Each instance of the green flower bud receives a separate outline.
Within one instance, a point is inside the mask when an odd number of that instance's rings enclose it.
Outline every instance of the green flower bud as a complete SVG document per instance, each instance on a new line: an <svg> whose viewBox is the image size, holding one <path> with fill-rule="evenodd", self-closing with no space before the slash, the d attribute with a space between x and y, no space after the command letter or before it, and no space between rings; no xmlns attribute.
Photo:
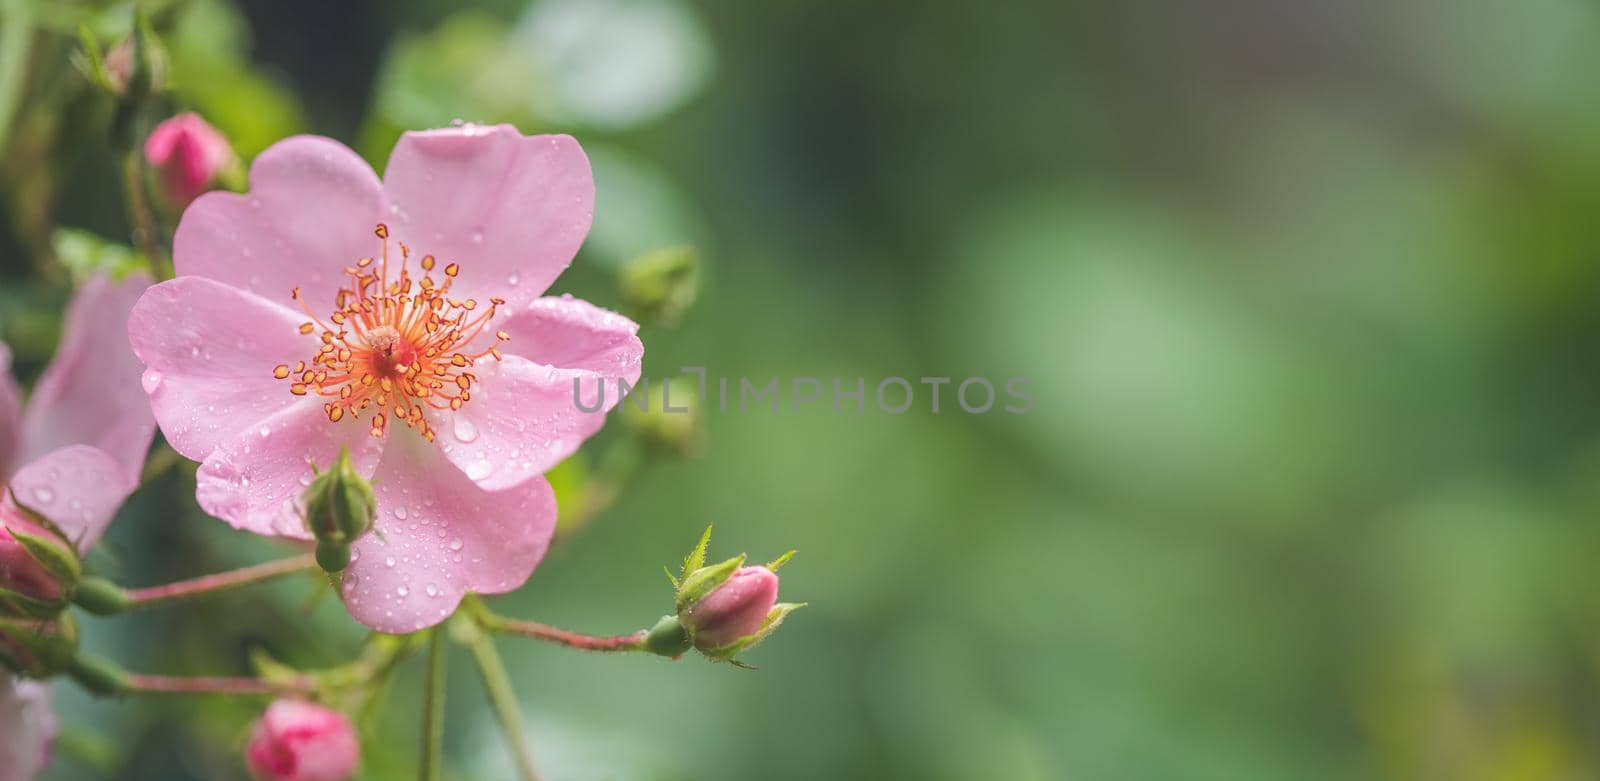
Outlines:
<svg viewBox="0 0 1600 781"><path fill-rule="evenodd" d="M342 449L339 457L329 469L316 474L303 496L307 526L317 541L317 561L324 570L331 572L341 571L350 563L349 545L372 528L376 513L376 502L370 483L360 476L350 459L348 449Z"/></svg>
<svg viewBox="0 0 1600 781"><path fill-rule="evenodd" d="M77 652L77 628L70 613L62 613L53 619L44 621L13 619L0 619L0 665L23 677L44 678L56 675L68 669Z"/></svg>
<svg viewBox="0 0 1600 781"><path fill-rule="evenodd" d="M654 384L648 388L644 409L630 400L620 404L624 422L650 447L684 456L697 455L703 448L705 439L704 418L698 387L694 381L680 377L664 383Z"/></svg>
<svg viewBox="0 0 1600 781"><path fill-rule="evenodd" d="M623 269L620 280L621 294L630 314L642 323L657 323L673 326L693 303L697 295L697 253L693 247L675 247L654 251L632 261Z"/></svg>

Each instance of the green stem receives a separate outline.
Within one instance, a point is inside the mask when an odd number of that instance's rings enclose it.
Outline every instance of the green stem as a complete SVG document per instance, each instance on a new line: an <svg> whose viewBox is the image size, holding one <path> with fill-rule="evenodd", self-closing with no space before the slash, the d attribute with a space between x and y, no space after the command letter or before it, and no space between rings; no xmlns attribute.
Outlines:
<svg viewBox="0 0 1600 781"><path fill-rule="evenodd" d="M33 15L30 2L26 0L0 0L0 153L4 152L16 111L20 104L33 41Z"/></svg>
<svg viewBox="0 0 1600 781"><path fill-rule="evenodd" d="M125 154L122 169L123 186L136 243L145 255L152 275L158 282L166 278L163 256L157 243L155 223L145 191L143 180L143 168L140 149L134 149Z"/></svg>
<svg viewBox="0 0 1600 781"><path fill-rule="evenodd" d="M168 694L266 695L309 694L316 692L314 683L308 677L291 681L271 681L259 678L203 676L199 677L150 675L129 673L126 678L127 693Z"/></svg>
<svg viewBox="0 0 1600 781"><path fill-rule="evenodd" d="M447 649L443 627L435 627L431 632L429 661L425 686L423 722L419 763L419 781L438 781L442 776L442 751L443 747Z"/></svg>
<svg viewBox="0 0 1600 781"><path fill-rule="evenodd" d="M482 678L486 692L494 709L496 718L513 753L521 781L540 781L526 733L518 703L507 672L490 636L478 630L468 643Z"/></svg>

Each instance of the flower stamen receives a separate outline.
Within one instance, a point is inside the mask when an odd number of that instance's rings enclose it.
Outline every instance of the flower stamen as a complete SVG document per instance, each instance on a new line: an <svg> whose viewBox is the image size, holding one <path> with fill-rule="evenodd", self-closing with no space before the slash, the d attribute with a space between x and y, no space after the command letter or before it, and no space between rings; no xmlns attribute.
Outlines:
<svg viewBox="0 0 1600 781"><path fill-rule="evenodd" d="M458 410L469 401L478 377L470 370L485 357L501 360L500 344L511 337L503 330L495 332L495 341L485 349L469 352L469 346L483 331L505 300L493 297L488 308L479 313L476 299L456 300L448 295L461 270L459 262L446 264L442 282L430 276L438 263L432 254L421 257L422 278L414 281L409 270L410 247L399 241L400 263L396 276L390 280L389 228L380 222L373 231L383 244L379 258L363 258L343 270L349 281L335 293L334 308L325 321L314 314L297 287L291 295L311 320L298 326L301 334L317 333L321 346L309 361L274 367L273 378L290 381L290 393L301 396L312 394L328 399L323 408L329 420L336 423L347 417L358 419L370 411L370 435L380 438L386 434L390 417L412 428L429 441L435 440L435 429L424 409L439 412Z"/></svg>

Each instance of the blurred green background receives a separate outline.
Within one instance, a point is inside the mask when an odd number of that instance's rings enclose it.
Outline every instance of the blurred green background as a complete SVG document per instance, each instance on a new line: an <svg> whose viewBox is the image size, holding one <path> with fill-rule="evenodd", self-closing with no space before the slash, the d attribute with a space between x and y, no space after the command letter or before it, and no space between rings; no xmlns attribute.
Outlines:
<svg viewBox="0 0 1600 781"><path fill-rule="evenodd" d="M699 456L649 458L616 503L565 537L521 593L493 601L500 611L603 634L648 626L671 602L660 565L676 562L708 521L719 525L713 553L801 551L784 572L784 598L811 603L749 657L758 673L687 660L592 656L526 641L502 641L543 769L552 781L595 779L1600 779L1600 487L1600 28L1600 7L1586 0L882 3L647 0L174 1L149 5L169 52L174 107L202 112L247 156L296 131L336 136L380 166L398 132L463 119L575 134L593 157L598 191L594 234L557 289L620 307L615 275L634 257L688 243L701 257L699 301L675 328L646 328L646 375L658 379L701 364L715 377L1027 377L1036 402L1030 414L931 412L923 395L909 413L708 413ZM110 107L66 65L80 23L108 42L128 31L126 5L3 0L0 11L27 20L30 65L0 172L8 219L0 231L0 330L30 380L49 357L69 286L48 239L62 225L128 242L107 135ZM335 604L307 607L309 580L87 626L89 644L141 670L238 673L256 646L304 664L333 664L353 654L362 634ZM258 701L93 702L63 685L56 699L72 724L51 779L242 779L239 750ZM96 563L136 586L263 559L277 550L199 515L181 469L140 491ZM447 758L452 779L508 779L511 767L463 656L453 671ZM420 665L411 664L366 744L365 779L411 776ZM627 436L615 420L583 462ZM22 51L9 22L0 62Z"/></svg>

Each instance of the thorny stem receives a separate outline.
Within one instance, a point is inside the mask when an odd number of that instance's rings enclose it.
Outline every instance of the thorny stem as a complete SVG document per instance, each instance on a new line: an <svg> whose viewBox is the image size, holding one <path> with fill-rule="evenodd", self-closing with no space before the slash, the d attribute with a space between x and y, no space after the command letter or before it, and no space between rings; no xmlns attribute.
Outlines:
<svg viewBox="0 0 1600 781"><path fill-rule="evenodd" d="M513 619L493 614L484 609L479 611L476 617L480 625L487 631L529 637L581 650L601 652L628 652L645 650L644 643L647 631L643 630L629 635L611 636L594 636L577 633L533 621Z"/></svg>
<svg viewBox="0 0 1600 781"><path fill-rule="evenodd" d="M431 631L430 654L426 682L419 766L419 781L439 781L442 775L442 756L444 725L443 719L445 694L447 649L444 632L441 627L436 627Z"/></svg>
<svg viewBox="0 0 1600 781"><path fill-rule="evenodd" d="M471 651L482 678L485 689L507 743L511 749L522 781L540 781L516 696L504 665L494 645L492 637L472 625L469 638L465 640Z"/></svg>
<svg viewBox="0 0 1600 781"><path fill-rule="evenodd" d="M172 601L224 591L314 569L316 565L313 554L305 554L279 560L163 585L126 591L128 609L141 608Z"/></svg>

